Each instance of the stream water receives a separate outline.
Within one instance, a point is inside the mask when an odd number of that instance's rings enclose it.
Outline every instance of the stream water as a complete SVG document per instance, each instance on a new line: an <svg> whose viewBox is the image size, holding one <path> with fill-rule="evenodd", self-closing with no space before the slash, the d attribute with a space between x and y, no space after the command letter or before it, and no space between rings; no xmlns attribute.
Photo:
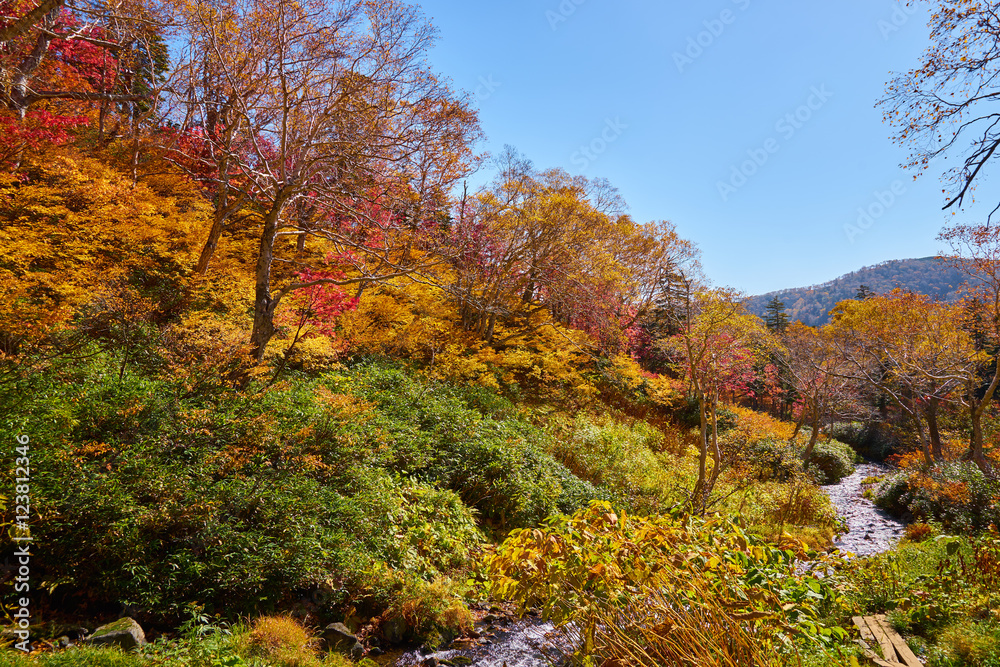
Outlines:
<svg viewBox="0 0 1000 667"><path fill-rule="evenodd" d="M889 550L902 534L904 529L904 524L876 507L871 500L864 498L864 481L869 478L882 477L892 471L888 466L872 463L858 465L855 473L844 479L838 484L825 488L840 516L844 518L850 530L835 542L835 547L859 556L871 555Z"/></svg>
<svg viewBox="0 0 1000 667"><path fill-rule="evenodd" d="M507 619L477 627L477 631L483 635L483 639L472 646L426 654L416 651L404 653L391 664L395 667L443 667L465 665L474 665L478 667L550 667L564 662L564 656L573 650L567 639L566 633L556 630L551 623L543 622L538 617L528 616L518 621Z"/></svg>
<svg viewBox="0 0 1000 667"><path fill-rule="evenodd" d="M461 665L473 665L477 667L550 667L554 664L560 664L560 656L571 651L566 635L536 617L529 616L519 621L501 619L476 627L482 638L473 644L435 653L408 652L393 657L392 667L445 667ZM882 476L892 471L886 466L870 463L857 466L856 472L839 483L825 488L838 512L846 521L849 531L835 542L836 547L860 556L887 551L903 532L903 524L877 508L864 495L864 481L869 478Z"/></svg>

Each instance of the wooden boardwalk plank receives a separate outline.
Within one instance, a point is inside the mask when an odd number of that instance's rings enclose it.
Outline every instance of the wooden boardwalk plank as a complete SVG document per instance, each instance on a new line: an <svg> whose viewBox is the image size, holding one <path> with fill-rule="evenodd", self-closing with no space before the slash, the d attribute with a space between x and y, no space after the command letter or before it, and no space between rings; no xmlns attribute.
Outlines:
<svg viewBox="0 0 1000 667"><path fill-rule="evenodd" d="M854 623L858 628L863 639L869 644L873 646L878 645L878 641L867 624L863 617L853 617L852 619Z"/></svg>
<svg viewBox="0 0 1000 667"><path fill-rule="evenodd" d="M875 652L871 650L871 646L876 646L880 644L866 621L863 617L853 617L852 620L861 633L862 638L859 642L866 658L880 667L907 667L899 663L888 661L878 656Z"/></svg>
<svg viewBox="0 0 1000 667"><path fill-rule="evenodd" d="M904 639L895 632L886 620L884 615L880 615L875 617L877 621L892 643L898 655L906 665L908 667L923 667L923 663L914 655L906 643Z"/></svg>
<svg viewBox="0 0 1000 667"><path fill-rule="evenodd" d="M863 656L880 667L905 667L905 666L895 662L889 662L881 658L874 652L868 649L863 649Z"/></svg>
<svg viewBox="0 0 1000 667"><path fill-rule="evenodd" d="M895 647L875 617L863 617L865 621L877 640L881 648L884 658L891 663L896 661L896 654Z"/></svg>

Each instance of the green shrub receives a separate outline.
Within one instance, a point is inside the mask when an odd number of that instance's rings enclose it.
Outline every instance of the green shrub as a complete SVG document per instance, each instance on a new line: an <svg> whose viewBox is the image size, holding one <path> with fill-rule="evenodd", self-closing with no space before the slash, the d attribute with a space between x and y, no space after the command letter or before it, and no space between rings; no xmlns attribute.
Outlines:
<svg viewBox="0 0 1000 667"><path fill-rule="evenodd" d="M499 532L532 525L559 511L570 511L602 495L592 486L573 477L539 445L549 437L543 431L524 421L514 418L494 419L468 407L448 392L434 392L399 368L380 363L356 368L352 376L323 380L335 389L353 388L356 395L375 404L377 409L360 429L364 437L385 443L386 455L383 465L392 471L455 491L465 503L476 509L482 519Z"/></svg>
<svg viewBox="0 0 1000 667"><path fill-rule="evenodd" d="M675 418L682 427L689 428L700 428L700 414L698 400L692 396L687 396L685 401L675 414ZM719 406L717 413L717 423L719 434L725 433L735 427L738 421L738 417L736 413L724 406Z"/></svg>
<svg viewBox="0 0 1000 667"><path fill-rule="evenodd" d="M887 511L906 520L936 521L947 530L958 533L983 531L992 524L1000 525L1000 482L987 478L974 463L961 461L940 463L927 470L909 470L898 473L884 480L877 489L876 504Z"/></svg>
<svg viewBox="0 0 1000 667"><path fill-rule="evenodd" d="M801 470L801 461L798 451L787 442L773 439L765 439L748 442L742 451L732 454L746 462L752 469L757 480L763 482L787 482L796 478Z"/></svg>
<svg viewBox="0 0 1000 667"><path fill-rule="evenodd" d="M643 421L628 424L607 420L602 422L588 415L579 415L569 424L561 425L558 434L551 437L551 453L577 476L605 490L624 506L643 511L653 512L671 499L672 490L680 484L676 459L659 453L663 439L662 432Z"/></svg>
<svg viewBox="0 0 1000 667"><path fill-rule="evenodd" d="M543 450L547 434L511 413L503 400L486 393L420 382L396 366L369 364L317 380L295 375L267 391L194 393L166 378L109 374L105 358L97 356L19 381L25 396L19 402L0 391L0 425L31 437L32 498L46 520L32 522L33 536L47 545L32 562L38 576L53 585L52 603L71 606L81 593L98 603L132 605L141 613L172 623L181 618L188 603L199 602L230 617L282 609L304 597L317 600L322 614L364 592L375 562L430 579L468 565L471 551L485 539L479 525L499 531L533 525L553 513L572 511L605 494L575 476ZM13 468L0 469L0 484L10 487ZM0 511L0 521L11 521L13 506Z"/></svg>
<svg viewBox="0 0 1000 667"><path fill-rule="evenodd" d="M853 449L847 444L835 440L817 441L809 460L808 468L816 477L821 484L835 484L853 473L855 469L854 462L857 456Z"/></svg>

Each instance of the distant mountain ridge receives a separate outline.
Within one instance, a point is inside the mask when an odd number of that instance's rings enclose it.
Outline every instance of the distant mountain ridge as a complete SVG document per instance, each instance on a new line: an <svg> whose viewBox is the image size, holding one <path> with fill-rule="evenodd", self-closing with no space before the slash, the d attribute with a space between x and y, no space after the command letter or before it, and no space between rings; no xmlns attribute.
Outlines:
<svg viewBox="0 0 1000 667"><path fill-rule="evenodd" d="M767 305L776 295L785 305L790 321L799 321L810 326L820 326L829 322L829 312L838 302L855 297L860 286L865 284L872 292L883 293L900 288L927 295L937 300L952 301L958 298L960 289L965 282L964 274L952 267L944 265L935 257L917 259L893 260L860 269L823 284L800 288L782 290L748 298L745 303L750 312L763 317Z"/></svg>

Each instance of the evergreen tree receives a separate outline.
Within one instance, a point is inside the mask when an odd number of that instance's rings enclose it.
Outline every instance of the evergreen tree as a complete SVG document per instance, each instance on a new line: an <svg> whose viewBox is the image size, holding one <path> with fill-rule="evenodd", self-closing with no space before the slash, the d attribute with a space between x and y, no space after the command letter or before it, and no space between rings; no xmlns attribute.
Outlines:
<svg viewBox="0 0 1000 667"><path fill-rule="evenodd" d="M767 305L764 321L766 326L773 332L781 333L785 331L789 323L789 318L786 312L785 305L776 295Z"/></svg>
<svg viewBox="0 0 1000 667"><path fill-rule="evenodd" d="M861 284L857 290L855 299L858 300L863 301L875 295L875 294L867 285Z"/></svg>

